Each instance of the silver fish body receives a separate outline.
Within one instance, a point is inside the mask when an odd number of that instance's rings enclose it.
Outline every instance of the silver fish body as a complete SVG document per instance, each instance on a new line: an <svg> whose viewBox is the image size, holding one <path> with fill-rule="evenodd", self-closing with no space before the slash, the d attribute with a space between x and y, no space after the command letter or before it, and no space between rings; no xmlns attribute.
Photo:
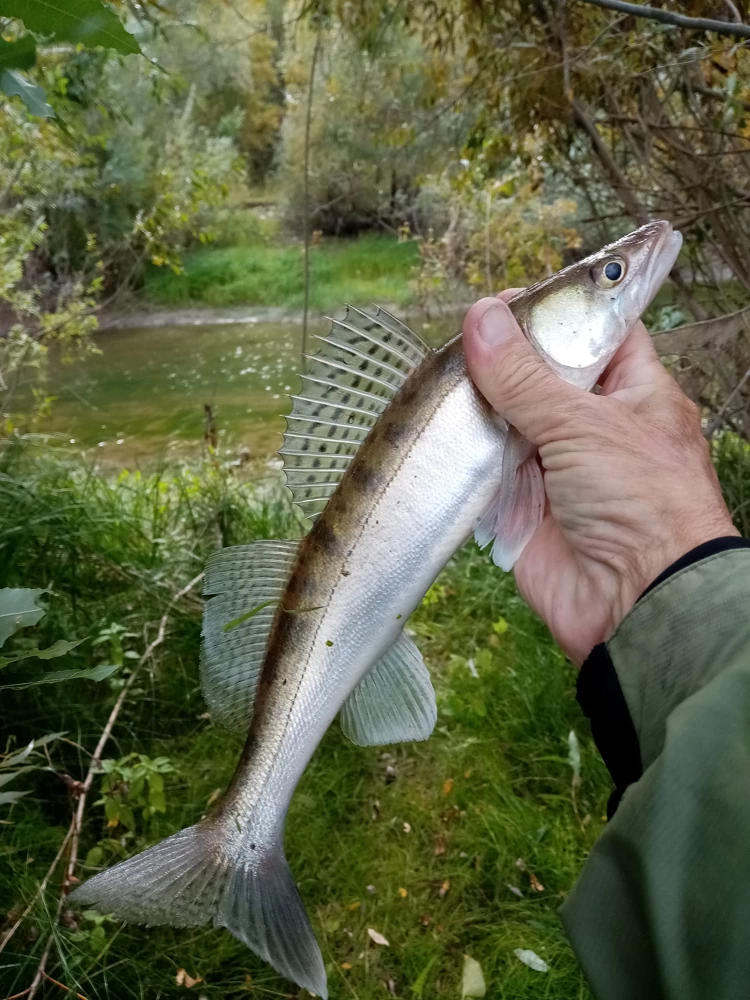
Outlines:
<svg viewBox="0 0 750 1000"><path fill-rule="evenodd" d="M287 434L287 472L297 502L323 508L301 543L263 542L218 553L207 570L208 603L205 622L204 687L213 714L238 723L251 716L245 749L227 793L212 814L147 851L91 879L75 892L79 900L137 922L225 926L278 971L323 997L327 982L322 959L283 852L284 819L297 782L330 723L340 711L343 729L356 743L371 744L428 738L436 718L434 693L419 653L402 628L445 563L474 531L482 542L493 540L496 562L511 565L538 523L543 505L543 485L533 450L492 411L469 380L459 338L431 353L401 324L385 314L383 319L339 321L334 349L308 379L312 386ZM667 223L654 223L518 296L510 305L529 339L561 376L585 389L592 386L672 265L680 242ZM226 631L236 613L258 605L257 615ZM524 511L508 530L508 510ZM336 371L341 373L347 391L336 388Z"/></svg>
<svg viewBox="0 0 750 1000"><path fill-rule="evenodd" d="M398 443L388 443L393 468L385 468L378 460L377 447L362 449L323 514L303 541L273 633L273 656L284 665L267 680L262 712L256 710L247 752L235 779L236 797L226 796L224 809L241 820L262 807L262 788L273 788L273 803L263 832L274 830L314 749L356 685L396 640L408 618L450 557L470 536L497 488L507 425L487 405L468 378L460 345L456 340L425 364L439 369L445 392L420 426L404 423ZM392 414L404 407L396 395ZM366 487L355 485L364 476ZM340 500L348 509L341 514Z"/></svg>

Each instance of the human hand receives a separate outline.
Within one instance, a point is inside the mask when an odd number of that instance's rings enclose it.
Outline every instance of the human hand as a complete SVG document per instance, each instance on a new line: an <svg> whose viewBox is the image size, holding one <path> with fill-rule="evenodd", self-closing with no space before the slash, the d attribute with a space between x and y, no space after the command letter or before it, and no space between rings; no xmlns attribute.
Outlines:
<svg viewBox="0 0 750 1000"><path fill-rule="evenodd" d="M714 538L738 534L727 510L701 429L698 410L663 367L643 324L639 322L616 354L601 380L600 396L570 386L555 375L522 334L506 302L517 290L508 290L497 299L483 298L468 311L463 326L463 344L470 376L491 405L539 449L548 501L544 519L514 566L514 571L521 594L548 625L556 641L578 666L597 643L609 638L645 588L666 568L695 546Z"/></svg>

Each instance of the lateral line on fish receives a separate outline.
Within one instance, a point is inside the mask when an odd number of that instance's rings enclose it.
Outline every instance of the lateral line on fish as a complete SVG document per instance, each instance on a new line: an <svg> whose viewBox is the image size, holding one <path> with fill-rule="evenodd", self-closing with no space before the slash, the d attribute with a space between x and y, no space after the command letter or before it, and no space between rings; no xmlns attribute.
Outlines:
<svg viewBox="0 0 750 1000"><path fill-rule="evenodd" d="M303 374L300 379L309 381L335 389L339 392L344 392L348 391L356 395L366 397L376 402L384 409L385 409L390 401L361 389L356 389L345 386L342 386L335 382L325 379ZM320 403L326 405L337 406L337 404L321 398ZM312 358L322 364L328 363L319 358ZM370 415L375 416L372 412Z"/></svg>
<svg viewBox="0 0 750 1000"><path fill-rule="evenodd" d="M392 387L398 388L409 374L402 371L379 359L355 349L348 344L335 341L323 336L314 335L314 339L318 340L330 346L337 348L376 365L393 373L399 379L398 386L390 383Z"/></svg>
<svg viewBox="0 0 750 1000"><path fill-rule="evenodd" d="M350 332L361 336L369 342L381 347L385 346L391 353L400 358L409 365L413 369L419 365L413 360L389 344L385 345L379 340L370 336L364 331L350 325L343 320L335 319L329 316L324 317L329 320L332 324L340 326ZM372 323L373 318L352 306L346 307L358 313ZM401 335L394 332L394 336L398 338L402 343L405 342Z"/></svg>

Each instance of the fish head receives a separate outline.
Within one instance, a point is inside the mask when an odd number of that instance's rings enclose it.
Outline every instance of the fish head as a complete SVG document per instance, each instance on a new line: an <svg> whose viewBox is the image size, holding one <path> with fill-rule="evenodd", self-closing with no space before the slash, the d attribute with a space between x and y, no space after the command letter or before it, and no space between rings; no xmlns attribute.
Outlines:
<svg viewBox="0 0 750 1000"><path fill-rule="evenodd" d="M650 302L674 264L682 243L681 234L673 230L669 222L657 221L643 226L581 261L568 267L542 282L528 288L511 300L510 306L528 338L553 369L567 381L584 388L591 388Z"/></svg>

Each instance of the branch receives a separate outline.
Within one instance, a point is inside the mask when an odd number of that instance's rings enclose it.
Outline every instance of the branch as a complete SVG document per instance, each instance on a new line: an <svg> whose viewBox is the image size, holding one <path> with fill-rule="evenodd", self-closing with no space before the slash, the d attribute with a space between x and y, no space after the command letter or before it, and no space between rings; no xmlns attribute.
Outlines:
<svg viewBox="0 0 750 1000"><path fill-rule="evenodd" d="M57 905L53 929L48 939L40 962L28 993L29 1000L33 999L42 981L46 976L46 966L54 940L56 927L71 884L76 879L75 870L77 862L79 841L82 828L87 797L99 768L104 749L111 735L115 723L130 690L141 669L157 647L163 643L167 624L171 608L193 588L205 575L201 572L176 594L171 599L159 623L157 634L153 641L148 644L122 689L113 707L91 758L88 771L80 791L78 802L64 843L70 840L70 854ZM55 865L62 852L62 848L54 863Z"/></svg>
<svg viewBox="0 0 750 1000"><path fill-rule="evenodd" d="M301 351L301 369L304 373L306 368L305 357L307 348L310 282L310 243L311 237L310 222L309 177L310 151L310 140L314 87L316 68L321 45L322 28L319 22L311 63L308 89L304 139L304 294L303 321Z"/></svg>
<svg viewBox="0 0 750 1000"><path fill-rule="evenodd" d="M750 306L720 317L688 324L666 331L655 332L652 336L658 353L662 355L681 354L694 350L719 347L735 338L740 332L750 327Z"/></svg>
<svg viewBox="0 0 750 1000"><path fill-rule="evenodd" d="M714 433L720 428L724 420L736 398L740 396L744 387L750 380L750 368L748 368L741 379L729 395L712 420L709 422L704 431L704 437L709 440L713 437Z"/></svg>
<svg viewBox="0 0 750 1000"><path fill-rule="evenodd" d="M627 211L640 226L648 220L648 215L645 209L639 202L633 187L617 163L598 130L594 120L586 105L577 98L573 98L570 103L574 118L580 127L586 132L599 159L613 187L618 194Z"/></svg>
<svg viewBox="0 0 750 1000"><path fill-rule="evenodd" d="M624 0L580 0L578 1L623 14L655 20L662 23L673 25L696 31L709 31L744 38L750 38L750 26L741 23L721 21L712 19L691 17L659 8L628 2Z"/></svg>

